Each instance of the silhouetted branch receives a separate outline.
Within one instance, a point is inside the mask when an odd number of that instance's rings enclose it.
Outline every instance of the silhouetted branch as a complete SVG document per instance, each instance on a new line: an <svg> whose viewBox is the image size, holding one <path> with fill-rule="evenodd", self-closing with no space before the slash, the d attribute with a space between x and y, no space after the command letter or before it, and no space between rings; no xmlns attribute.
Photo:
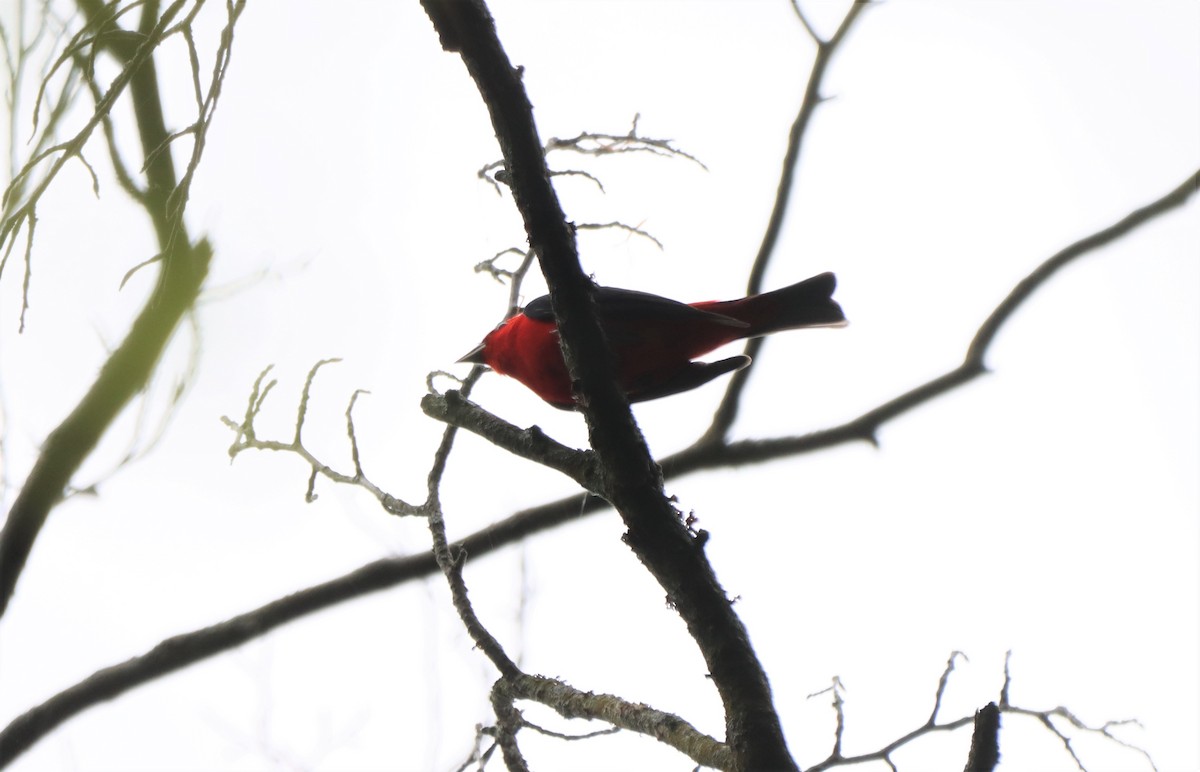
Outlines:
<svg viewBox="0 0 1200 772"><path fill-rule="evenodd" d="M462 397L458 391L452 390L442 394L429 394L422 398L421 405L427 416L454 426L467 429L515 455L537 462L562 473L579 483L581 487L601 496L605 488L594 452L572 449L550 438L537 426L521 429L501 419Z"/></svg>
<svg viewBox="0 0 1200 772"><path fill-rule="evenodd" d="M747 285L747 295L759 294L762 290L762 281L778 240L790 201L804 137L815 109L824 101L821 90L826 71L832 58L859 15L869 4L869 0L854 0L835 33L829 40L823 40L817 35L797 4L792 4L806 30L816 43L817 48L799 110L791 128L776 195L768 224L750 272ZM716 442L724 439L735 421L740 405L740 399L753 368L752 364L733 374L725 393L714 414L711 424L701 441ZM747 342L743 353L754 361L763 343L764 338L753 338Z"/></svg>
<svg viewBox="0 0 1200 772"><path fill-rule="evenodd" d="M809 697L832 691L836 719L835 742L829 757L808 768L808 772L818 772L840 766L857 764L873 761L881 761L896 769L891 754L918 738L936 732L952 731L971 722L969 717L942 724L937 724L937 717L950 673L953 671L956 658L963 655L959 652L953 652L948 660L937 687L933 709L925 724L873 752L849 756L844 755L842 748L845 726L843 687L839 679L835 678L832 687Z"/></svg>
<svg viewBox="0 0 1200 772"><path fill-rule="evenodd" d="M992 772L999 761L999 748L1000 710L993 701L975 713L972 741L964 772Z"/></svg>
<svg viewBox="0 0 1200 772"><path fill-rule="evenodd" d="M435 560L449 582L454 607L476 647L484 653L501 674L492 691L492 701L497 720L494 734L509 770L528 769L527 764L518 747L517 732L525 725L514 704L515 698L541 702L567 717L603 718L619 726L653 736L660 741L678 748L706 766L719 766L713 761L720 756L722 768L728 768L732 758L727 747L697 732L691 725L675 716L621 700L615 697L582 692L559 681L524 673L507 654L501 644L486 628L470 601L462 569L469 554L465 548L449 546L435 482L431 484L426 509ZM493 421L499 421L452 391L443 396L430 394L421 401L427 413L444 409L437 417L447 420L464 417L463 424L469 426L482 415ZM565 456L568 464L583 463L592 475L596 474L593 454L569 449L554 443L548 452L556 457ZM543 448L550 442L536 427L525 434L506 424L498 428L490 422L492 430L516 437L512 447L523 447L525 436L531 436L533 444ZM439 452L431 478L439 478L449 447L444 445L445 452Z"/></svg>
<svg viewBox="0 0 1200 772"><path fill-rule="evenodd" d="M459 52L487 107L505 160L509 185L547 283L567 370L576 386L576 401L588 425L589 441L603 469L604 497L613 504L626 526L625 541L661 585L699 647L724 706L727 737L738 767L749 769L795 769L786 745L765 673L754 652L745 629L721 587L703 551L704 540L691 532L663 492L661 475L630 412L627 399L616 383L611 353L595 312L592 296L594 287L580 267L574 236L551 184L545 157L519 71L513 67L498 38L492 18L482 0L463 2L422 0L446 52Z"/></svg>
<svg viewBox="0 0 1200 772"><path fill-rule="evenodd" d="M634 153L644 153L667 158L675 157L689 160L707 171L707 167L696 157L674 146L673 140L647 137L638 134L637 127L641 115L635 115L629 132L622 135L591 132L583 132L568 139L552 138L545 143L543 150L547 157L555 150L596 157ZM486 164L477 172L478 176L493 185L497 192L501 192L501 184L508 185L511 180L505 159ZM585 171L570 169L549 172L549 176L581 176L594 182L604 193L604 186L595 176Z"/></svg>
<svg viewBox="0 0 1200 772"><path fill-rule="evenodd" d="M1100 735L1110 741L1140 754L1147 762L1153 772L1157 772L1157 767L1149 753L1144 749L1120 738L1112 733L1113 728L1130 725L1141 726L1138 721L1131 719L1108 721L1099 726L1093 727L1088 725L1063 706L1041 711L1017 707L1010 702L1011 679L1010 666L1012 651L1006 653L1004 668L1004 680L999 703L999 708L1002 713L1032 717L1053 734L1063 743L1065 749L1081 772L1087 772L1087 768L1072 745L1072 738L1063 732L1055 723L1053 719L1057 718L1082 732Z"/></svg>
<svg viewBox="0 0 1200 772"><path fill-rule="evenodd" d="M145 654L104 669L24 713L0 732L0 766L80 711L181 668L240 645L293 620L355 598L428 576L438 570L431 553L377 560L340 577L296 592L227 621L170 638ZM871 440L880 425L966 381L940 376L913 390L874 408L847 423L802 436L714 444L701 442L661 460L664 476L673 480L701 470L741 466L794 456L852 441ZM574 495L517 512L451 545L477 557L607 508L605 500L584 494ZM1173 191L1119 220L1119 232L1112 226L1076 242L1046 262L1052 264L1065 253L1074 260L1185 203L1200 184L1200 170ZM1011 293L1002 305L1023 302L1033 290L1022 282L1025 291ZM1051 274L1039 268L1030 275L1040 284ZM988 316L1004 323L1015 308ZM1106 239L1097 241L1097 234L1107 234ZM987 354L985 346L976 356ZM993 330L984 341L995 337Z"/></svg>
<svg viewBox="0 0 1200 772"><path fill-rule="evenodd" d="M1052 717L1063 718L1079 729L1101 735L1113 742L1141 753L1156 772L1153 762L1145 751L1112 735L1109 730L1113 727L1137 722L1119 721L1107 722L1101 727L1088 727L1062 707L1047 711L1035 711L1010 705L1008 698L1011 681L1009 666L1010 651L1004 664L1004 682L999 703L991 703L971 716L964 716L945 723L937 723L947 685L957 658L966 656L953 651L938 682L933 710L924 724L872 752L848 756L842 753L842 739L845 726L843 688L836 677L832 687L816 694L832 691L834 698L833 705L837 719L834 748L828 758L808 768L808 772L816 772L875 761L885 763L894 771L898 769L892 754L918 739L940 732L951 732L969 725L974 725L970 754L964 772L990 772L999 760L998 739L1001 713L1032 716L1038 720L1062 741L1080 770L1086 772L1086 767L1074 751L1068 738L1051 721Z"/></svg>
<svg viewBox="0 0 1200 772"><path fill-rule="evenodd" d="M567 150L578 154L598 156L626 153L648 153L664 157L676 157L688 160L707 171L707 166L696 157L674 146L673 140L646 137L638 134L638 125L641 115L635 114L629 132L623 135L583 132L568 139L552 138L546 143L546 154L558 150Z"/></svg>
<svg viewBox="0 0 1200 772"><path fill-rule="evenodd" d="M614 229L623 230L634 235L640 236L650 241L661 250L664 248L663 244L649 232L637 226L633 226L617 221L612 221L607 223L575 223L574 227L578 230L595 230Z"/></svg>

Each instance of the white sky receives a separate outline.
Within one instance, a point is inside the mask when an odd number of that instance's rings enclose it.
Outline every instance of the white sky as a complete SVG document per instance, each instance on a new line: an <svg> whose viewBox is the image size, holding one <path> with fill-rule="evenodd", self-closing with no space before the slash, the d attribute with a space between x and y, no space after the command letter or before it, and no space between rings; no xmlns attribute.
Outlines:
<svg viewBox="0 0 1200 772"><path fill-rule="evenodd" d="M260 436L289 437L302 377L319 358L343 357L318 377L304 436L320 456L347 469L343 409L354 388L370 389L355 411L366 472L394 495L418 501L441 428L418 410L427 371L448 367L500 319L507 291L470 267L524 238L514 207L473 174L499 155L483 107L458 57L443 53L417 2L323 3L254 1L239 24L231 69L193 196L189 224L216 244L216 263L199 317L200 366L189 396L149 458L104 478L137 435L130 410L75 482L105 478L96 497L75 497L53 511L0 628L0 723L102 667L142 652L166 636L210 624L384 555L417 553L429 543L425 523L386 517L364 492L319 484L320 501L303 503L307 470L297 457L248 453L229 466L221 415L241 416L253 379L269 363L280 382L259 422ZM1089 723L1135 717L1145 726L1120 735L1149 749L1162 771L1200 769L1200 536L1199 532L1200 219L1195 202L1065 270L1025 304L987 357L993 373L884 427L879 450L856 444L782 462L673 480L667 487L712 535L707 551L763 658L796 760L805 767L827 756L834 726L827 698L805 699L838 675L848 687L846 753L870 751L924 722L949 652L965 651L942 714L953 719L998 697L1005 649L1013 649L1013 701L1027 708L1069 707ZM867 12L835 61L806 145L793 206L767 284L774 287L834 269L851 327L773 338L755 367L735 437L792 435L842 422L956 365L980 322L1022 276L1055 251L1170 190L1200 165L1200 6L1192 2L928 2L889 2ZM801 95L812 49L787 2L609 3L491 2L509 57L521 65L543 137L625 131L636 112L644 135L671 138L710 167L632 156L581 164L604 180L607 196L577 178L556 184L573 221L642 224L666 249L617 233L581 233L583 266L601 282L695 300L740 296L773 196L786 134ZM81 715L25 755L13 769L453 769L466 756L495 674L470 644L438 576L323 613ZM526 669L671 711L720 736L720 705L685 629L620 539L621 523L611 511L469 564L467 578L479 614ZM71 166L40 211L28 329L18 336L19 263L0 280L0 394L4 403L6 510L46 434L70 411L149 290L149 272L117 291L124 272L153 253L150 230L110 180L96 201L83 168ZM451 462L443 493L452 537L573 490L571 483L464 435ZM690 760L629 734L570 745L522 733L522 746L535 769L692 769ZM653 450L667 454L691 442L721 395L725 381L635 410ZM474 398L506 419L580 446L583 419L548 408L517 383L489 375ZM1014 718L1002 732L1002 770L1075 768L1055 737ZM961 768L969 737L928 738L896 757L902 769ZM176 128L191 120L186 57L178 45L160 68ZM1077 749L1091 771L1143 769L1141 756L1084 738ZM178 337L149 400L152 427L187 358L190 333ZM806 3L820 29L832 31L843 5ZM210 53L222 8L211 3L201 44ZM529 706L531 720L584 732Z"/></svg>

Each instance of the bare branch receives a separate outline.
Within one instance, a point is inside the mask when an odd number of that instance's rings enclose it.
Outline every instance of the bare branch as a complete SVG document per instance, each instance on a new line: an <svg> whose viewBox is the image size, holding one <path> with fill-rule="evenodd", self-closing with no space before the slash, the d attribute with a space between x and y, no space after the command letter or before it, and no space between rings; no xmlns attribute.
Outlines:
<svg viewBox="0 0 1200 772"><path fill-rule="evenodd" d="M583 170L572 169L567 170L553 171L549 172L551 177L565 177L578 176L593 182L602 194L607 192L599 178L592 174Z"/></svg>
<svg viewBox="0 0 1200 772"><path fill-rule="evenodd" d="M522 719L522 726L531 729L540 734L551 737L568 741L580 741L608 735L616 734L622 731L620 727L612 727L576 735L567 734L553 731L537 725L531 722L526 719Z"/></svg>
<svg viewBox="0 0 1200 772"><path fill-rule="evenodd" d="M352 579L338 580L302 590L255 610L212 626L166 639L144 654L117 665L105 668L14 719L0 733L0 769L5 766L57 726L88 707L109 700L126 691L133 685L148 682L219 652L235 647L283 624L358 596L366 585L375 583L378 590L392 585L394 578L385 562L378 562L355 571ZM431 555L424 554L410 568L413 578L425 576L437 570Z"/></svg>
<svg viewBox="0 0 1200 772"><path fill-rule="evenodd" d="M124 274L118 287L118 290L121 290L133 276L143 268L162 262L163 255L160 253L135 265Z"/></svg>
<svg viewBox="0 0 1200 772"><path fill-rule="evenodd" d="M451 550L446 537L444 519L440 511L435 508L427 517L433 541L433 555L449 583L453 604L469 635L477 646L500 672L503 678L510 680L520 675L520 671L494 636L486 628L478 617L469 599L468 592L462 573L467 554L463 548Z"/></svg>
<svg viewBox="0 0 1200 772"><path fill-rule="evenodd" d="M649 240L657 246L660 250L664 249L663 244L656 238L648 232L636 226L632 226L618 221L613 221L606 223L576 223L574 227L578 230L586 230L617 229L626 231L634 235L640 236Z"/></svg>
<svg viewBox="0 0 1200 772"><path fill-rule="evenodd" d="M0 767L11 747L18 754L78 712L183 667L202 660L264 634L289 621L357 597L425 577L439 570L430 553L375 561L335 579L302 590L217 625L175 636L146 654L99 672L105 678L95 684L90 678L34 707L0 733ZM879 425L966 381L942 376L845 424L803 436L730 443L699 443L660 461L665 478L675 479L703 470L741 466L808 453L846 442L872 438ZM607 508L605 500L584 494L571 496L521 510L451 545L477 557ZM1120 234L1111 233L1107 243L1185 203L1200 181L1199 170L1188 183L1138 211L1145 214L1135 223L1124 217L1127 228ZM257 380L242 424L226 421L236 429L253 432L253 418L274 381L261 388L269 368ZM1000 701L1002 710L1009 705L1007 674ZM1103 245L1088 237L1075 244L1089 244L1091 250ZM937 393L921 397L923 390Z"/></svg>
<svg viewBox="0 0 1200 772"><path fill-rule="evenodd" d="M600 470L594 452L572 449L550 438L536 425L523 430L506 422L466 399L458 391L450 390L443 395L429 394L422 398L421 406L426 415L451 425L467 429L515 455L537 462L562 473L579 483L581 487L600 495L603 490Z"/></svg>
<svg viewBox="0 0 1200 772"><path fill-rule="evenodd" d="M845 689L836 676L832 686L809 697L832 691L836 721L834 747L828 758L808 768L810 772L818 772L840 766L859 764L871 761L883 761L893 770L897 769L891 754L922 736L937 732L953 731L973 721L970 717L962 718L943 724L938 724L936 720L950 675L954 668L955 658L962 656L965 660L965 655L957 651L951 653L937 686L933 710L925 724L873 752L851 756L843 755L842 745L845 729L844 701L843 694Z"/></svg>
<svg viewBox="0 0 1200 772"><path fill-rule="evenodd" d="M774 706L765 671L754 652L745 629L721 587L703 551L703 540L691 533L663 491L661 475L630 412L627 399L616 384L610 349L596 316L592 295L594 287L580 267L574 236L550 182L545 157L519 71L513 67L496 34L494 23L481 0L471 3L424 0L422 4L438 32L444 50L460 54L487 107L511 177L509 183L548 286L568 372L577 386L577 400L588 426L590 440L604 471L605 497L611 501L626 525L625 541L662 586L699 647L724 706L728 740L738 764L747 768L795 769Z"/></svg>
<svg viewBox="0 0 1200 772"><path fill-rule="evenodd" d="M312 385L318 370L328 364L341 362L341 358L331 358L318 361L310 370L306 377L299 402L293 443L297 446L301 446L301 434L306 415Z"/></svg>
<svg viewBox="0 0 1200 772"><path fill-rule="evenodd" d="M621 135L604 133L584 132L568 139L552 138L544 144L543 151L546 156L555 151L569 152L584 156L599 157L630 153L644 153L667 158L676 157L691 161L706 171L707 167L695 156L674 146L674 140L639 136L636 129L641 115L635 115L629 132ZM477 176L489 182L500 193L500 184L509 185L512 180L505 160L499 160L486 165L477 172ZM604 193L604 185L593 175L583 170L569 169L549 172L549 176L581 176L594 182Z"/></svg>
<svg viewBox="0 0 1200 772"><path fill-rule="evenodd" d="M195 301L211 261L212 249L203 239L193 246L183 224L183 208L228 61L234 26L245 0L227 3L228 22L223 31L206 114L198 119L192 157L183 181L177 182L170 153L154 153L168 139L153 55L163 41L181 28L170 26L187 3L177 0L158 16L158 4L146 4L133 40L116 25L116 18L137 2L122 11L94 0L78 0L90 27L100 31L97 37L124 65L82 129L71 139L37 154L14 178L5 192L5 218L0 224L0 248L27 222L25 307L30 273L29 256L37 203L68 159L79 157L93 130L105 120L116 100L128 87L145 158L146 194L143 204L155 229L164 259L159 281L122 345L114 351L87 395L46 441L34 468L13 505L0 535L0 616L4 612L30 551L52 507L62 498L72 476L123 407L150 381L160 356L181 318ZM14 196L24 194L25 180L42 159L57 154L46 173L18 207ZM200 7L199 2L185 19L188 24Z"/></svg>
<svg viewBox="0 0 1200 772"><path fill-rule="evenodd" d="M819 39L801 12L798 5L793 5L809 33L817 43L817 50L811 68L801 105L790 131L775 199L770 218L747 282L747 295L755 295L762 291L763 278L777 243L795 184L795 177L804 139L813 113L822 101L821 88L829 63L859 15L868 6L868 0L854 0L833 37L826 42ZM734 374L701 442L715 442L724 438L736 419L740 404L740 400L753 368L752 364ZM743 353L753 360L761 348L764 338L754 338L747 342Z"/></svg>
<svg viewBox="0 0 1200 772"><path fill-rule="evenodd" d="M839 677L835 675L832 679L831 686L814 693L808 695L808 699L827 693L832 694L832 706L834 710L836 719L834 735L834 744L830 755L830 759L839 759L843 757L842 746L845 728L844 701L843 695L845 688Z"/></svg>
<svg viewBox="0 0 1200 772"><path fill-rule="evenodd" d="M1000 726L1000 712L994 701L976 712L971 746L964 772L992 772L999 760L999 748L998 737Z"/></svg>
<svg viewBox="0 0 1200 772"><path fill-rule="evenodd" d="M389 514L404 516L425 516L424 505L413 505L387 493L363 473L358 453L357 439L352 418L352 410L359 394L367 392L360 389L353 393L345 412L354 474L344 474L323 462L302 443L302 428L306 417L311 388L317 372L323 366L340 360L334 358L319 361L310 370L305 380L298 406L294 433L291 441L267 440L258 437L254 423L264 404L267 396L277 383L274 379L262 385L272 367L268 366L257 377L248 399L246 412L241 423L222 415L221 421L237 434L228 451L231 461L246 450L266 450L292 453L301 457L311 467L305 497L308 503L316 501L315 485L318 475L337 483L361 487L375 497Z"/></svg>
<svg viewBox="0 0 1200 772"><path fill-rule="evenodd" d="M534 261L535 255L532 249L519 249L511 247L498 253L490 259L478 263L473 269L478 273L487 273L499 282L503 283L505 277L510 282L510 291L507 308L504 318L509 318L520 311L520 293L523 282ZM509 254L517 254L522 255L522 261L516 269L512 271L496 267L496 262L502 257Z"/></svg>
<svg viewBox="0 0 1200 772"><path fill-rule="evenodd" d="M1004 685L999 705L991 703L972 716L966 716L941 724L937 723L937 717L950 675L957 657L967 658L959 651L951 654L937 685L934 710L925 724L888 743L878 750L853 756L844 756L841 751L841 739L844 726L840 683L835 679L834 687L816 694L833 691L837 725L834 750L828 758L808 768L809 772L819 772L838 767L855 765L875 761L886 763L893 770L898 770L892 755L898 750L918 739L935 733L952 731L973 724L975 728L970 755L965 772L990 772L998 760L997 736L1000 724L999 719L1001 713L1034 717L1061 740L1079 768L1086 772L1086 767L1074 751L1069 739L1050 720L1054 717L1063 718L1080 730L1099 734L1120 745L1141 752L1153 769L1157 772L1149 755L1142 749L1113 736L1110 730L1114 727L1136 722L1121 721L1107 722L1100 727L1088 727L1064 708L1060 707L1049 711L1034 711L1013 706L1007 701L1011 680L1008 655L1004 667Z"/></svg>
<svg viewBox="0 0 1200 772"><path fill-rule="evenodd" d="M491 695L491 700L497 720L495 735L507 768L511 772L529 772L529 766L517 746L516 735L520 728L525 725L520 713L513 704L514 699L506 679L502 678L494 684Z"/></svg>
<svg viewBox="0 0 1200 772"><path fill-rule="evenodd" d="M498 745L493 741L485 750L482 746L484 737L495 737L495 729L491 727L486 727L480 724L476 724L476 733L472 751L464 762L456 768L456 772L464 772L473 764L477 764L476 769L483 771Z"/></svg>
<svg viewBox="0 0 1200 772"><path fill-rule="evenodd" d="M935 696L935 701L930 716L927 721L930 726L936 722L941 705L949 680L950 676L954 669L956 659L961 657L965 661L969 662L967 656L962 652L957 650L952 652L948 659L944 670L939 680Z"/></svg>
<svg viewBox="0 0 1200 772"><path fill-rule="evenodd" d="M533 700L549 706L565 718L577 718L606 721L616 727L646 735L674 748L703 766L719 769L732 769L735 763L734 755L730 747L698 731L694 726L675 715L640 704L632 703L615 696L581 691L558 680L537 676L522 675L508 683L516 698Z"/></svg>
<svg viewBox="0 0 1200 772"><path fill-rule="evenodd" d="M124 406L149 380L159 357L172 335L179 320L192 304L207 272L212 250L202 241L194 247L176 247L175 268L168 279L160 283L134 324L127 338L109 358L92 387L75 409L46 440L36 463L15 501L0 533L0 615L4 611L35 540L51 509L61 498L74 473L99 440L100 436Z"/></svg>
<svg viewBox="0 0 1200 772"><path fill-rule="evenodd" d="M1076 765L1083 772L1087 772L1087 768L1077 753L1072 743L1072 738L1063 732L1052 719L1058 718L1081 732L1100 735L1110 741L1140 754L1154 772L1158 769L1149 753L1143 748L1122 739L1113 734L1112 729L1124 726L1141 726L1138 721L1131 719L1108 721L1099 726L1089 726L1066 708L1061 706L1041 711L1017 707L1010 703L1010 692L1012 680L1010 672L1010 663L1012 654L1011 650L1006 653L1004 668L1004 682L1001 692L999 708L1002 713L1032 717L1060 740Z"/></svg>
<svg viewBox="0 0 1200 772"><path fill-rule="evenodd" d="M72 139L44 150L36 155L14 176L5 192L4 201L6 208L13 205L13 196L22 189L25 179L42 160L54 154L59 154L47 172L26 198L25 203L8 213L0 228L0 246L13 235L14 229L31 210L68 160L79 155L92 132L110 112L116 100L133 81L139 70L146 72L143 68L165 36L165 29L184 4L184 0L176 0L146 32L146 37L132 54L86 124ZM147 87L155 92L152 102L160 109L158 117L161 122L161 107L158 103L156 82Z"/></svg>
<svg viewBox="0 0 1200 772"><path fill-rule="evenodd" d="M473 269L475 273L486 273L499 283L503 284L506 278L511 280L514 276L514 272L497 266L498 261L505 256L512 254L521 255L523 259L523 265L532 261L533 255L531 250L510 247L497 253L492 257L477 263Z"/></svg>
<svg viewBox="0 0 1200 772"><path fill-rule="evenodd" d="M798 0L791 0L792 7L799 20L812 40L819 46L825 42L819 35L803 11Z"/></svg>
<svg viewBox="0 0 1200 772"><path fill-rule="evenodd" d="M552 138L546 142L545 149L547 153L560 150L579 154L599 157L624 153L648 153L664 157L677 157L690 161L707 171L707 167L695 156L674 146L674 140L645 137L638 134L637 129L641 114L635 114L629 132L623 135L587 132L582 132L574 137L564 139Z"/></svg>
<svg viewBox="0 0 1200 772"><path fill-rule="evenodd" d="M359 396L365 394L371 394L368 390L356 389L352 394L345 413L347 424L347 433L350 441L352 461L355 469L355 477L361 478L364 477L352 414L354 406Z"/></svg>

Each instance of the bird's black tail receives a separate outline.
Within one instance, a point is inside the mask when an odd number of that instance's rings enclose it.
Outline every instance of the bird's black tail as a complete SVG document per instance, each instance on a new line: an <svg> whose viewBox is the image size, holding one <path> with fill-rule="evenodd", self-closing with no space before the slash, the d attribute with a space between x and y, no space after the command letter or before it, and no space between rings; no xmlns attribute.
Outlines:
<svg viewBox="0 0 1200 772"><path fill-rule="evenodd" d="M847 320L839 304L831 298L836 286L834 273L826 272L793 285L739 300L699 304L704 310L726 315L747 323L751 326L746 337L755 337L782 330L824 326L845 326Z"/></svg>

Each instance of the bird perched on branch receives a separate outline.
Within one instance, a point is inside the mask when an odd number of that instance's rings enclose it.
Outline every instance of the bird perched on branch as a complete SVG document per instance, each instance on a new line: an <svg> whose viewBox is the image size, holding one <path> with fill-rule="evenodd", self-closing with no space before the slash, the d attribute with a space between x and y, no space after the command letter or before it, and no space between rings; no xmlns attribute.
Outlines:
<svg viewBox="0 0 1200 772"><path fill-rule="evenodd" d="M833 273L822 273L799 283L769 292L729 301L711 301L686 304L644 292L606 287L597 288L594 297L599 321L613 353L618 382L630 402L650 400L694 389L717 377L749 365L750 358L741 354L714 362L692 361L729 342L797 328L843 326L847 323L841 307L831 298L837 282ZM482 343L458 361L485 364L498 373L517 379L548 403L562 409L574 409L572 383L564 363L549 295L532 300L524 309L489 332Z"/></svg>

